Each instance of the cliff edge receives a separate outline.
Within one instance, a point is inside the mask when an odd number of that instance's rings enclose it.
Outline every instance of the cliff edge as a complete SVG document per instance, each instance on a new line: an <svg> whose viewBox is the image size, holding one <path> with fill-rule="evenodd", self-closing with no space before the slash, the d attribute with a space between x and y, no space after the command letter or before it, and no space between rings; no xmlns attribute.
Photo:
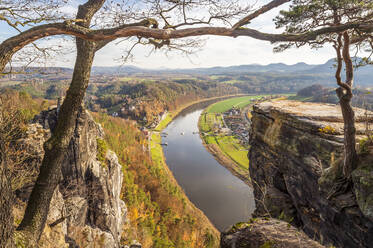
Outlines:
<svg viewBox="0 0 373 248"><path fill-rule="evenodd" d="M108 150L103 151L99 141L105 137L102 128L94 122L90 114L83 109L79 114L75 130L62 166L62 179L54 193L51 203L46 226L39 243L39 247L120 247L120 241L123 224L127 221L125 204L120 198L123 175L116 154ZM44 111L34 119L27 132L27 137L24 141L26 149L32 155L28 162L28 166L33 166L37 171L44 155L43 144L49 137L57 121L56 109ZM17 192L17 198L26 202L35 182L30 182ZM101 153L101 157L97 154Z"/></svg>
<svg viewBox="0 0 373 248"><path fill-rule="evenodd" d="M332 244L338 247L372 247L373 241L373 165L372 160L360 156L359 167L353 174L353 182L342 190L334 190L339 187L338 180L338 165L341 161L343 153L343 121L339 105L283 101L265 102L255 105L252 112L251 149L249 154L250 164L250 172L256 200L256 216L268 216L283 219L302 229L309 236L318 240L323 244ZM366 117L363 109L355 109L357 134L362 135L365 130Z"/></svg>

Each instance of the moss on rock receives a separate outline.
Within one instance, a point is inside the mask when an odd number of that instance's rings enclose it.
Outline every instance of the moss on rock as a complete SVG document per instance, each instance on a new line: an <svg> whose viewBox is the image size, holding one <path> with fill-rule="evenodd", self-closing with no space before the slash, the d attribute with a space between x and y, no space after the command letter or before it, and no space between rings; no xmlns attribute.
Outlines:
<svg viewBox="0 0 373 248"><path fill-rule="evenodd" d="M108 150L108 146L105 140L100 138L98 138L96 139L97 145L97 152L96 156L97 160L101 163L102 166L106 167L106 155Z"/></svg>
<svg viewBox="0 0 373 248"><path fill-rule="evenodd" d="M352 173L352 177L354 186L354 191L356 198L358 204L360 209L364 215L373 221L373 153L368 155L362 156L361 155L358 168Z"/></svg>

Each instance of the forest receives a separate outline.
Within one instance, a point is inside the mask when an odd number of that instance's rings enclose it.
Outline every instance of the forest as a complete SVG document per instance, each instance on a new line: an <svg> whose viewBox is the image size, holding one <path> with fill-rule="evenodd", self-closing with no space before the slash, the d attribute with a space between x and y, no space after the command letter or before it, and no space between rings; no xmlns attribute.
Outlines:
<svg viewBox="0 0 373 248"><path fill-rule="evenodd" d="M5 0L0 2L0 24L7 30L0 42L1 99L0 114L0 247L38 247L53 239L54 227L66 224L70 228L64 240L71 246L82 246L93 237L102 246L108 241L112 247L120 247L139 240L144 247L219 247L219 233L204 215L186 197L169 171L162 156L155 157L151 147L146 152L148 128L151 133L150 138L159 136L158 124L170 112L177 113L183 106L206 99L222 96L297 93L296 100L330 102L341 111L337 128L320 126L317 134L323 138L338 134L342 140L340 148L342 158L334 160L334 151L319 160L315 147L311 160L323 161L330 158L330 169L321 167L320 177L330 184L326 205L331 206L338 197L354 194L356 199L341 209L344 221L359 219L364 228L347 230L357 237L344 237L352 247L367 246L372 232L370 205L371 191L360 184L367 175L358 173L370 163L370 150L373 140L367 128L364 139L360 140L362 122L370 123L372 119L353 106L371 108L371 67L373 20L373 2L366 0L276 0L253 3L223 0L179 1L158 0L130 1L87 0L79 3L62 0ZM127 66L128 74L102 73L103 68L94 68L95 56L114 43L127 42L127 50L121 52L121 62L133 60L135 47L149 47L151 52L178 52L186 56L196 53L203 48L203 38L207 36L229 39L240 37L242 48L248 38L271 43L275 54L308 47L313 49L332 49L334 59L321 66L301 63L288 66L281 63L266 66L248 65L224 68L219 67L184 70L146 72ZM262 173L257 165L267 159L258 147L277 143L265 144L267 132L262 141L255 134L249 155L252 179L261 182L274 171ZM110 220L110 212L97 216L105 205L126 204L131 225L123 229L121 223ZM48 218L54 213L56 196L72 208L80 208L84 221L61 212L61 216L51 223ZM39 67L48 59L57 61L64 52L76 51L74 68ZM114 180L114 168L119 162L123 179L116 204L107 204L116 187L108 187ZM328 226L336 223L322 221L324 225L315 236L321 243L325 233L327 241L338 246L342 243L338 235L328 233ZM275 12L271 19L272 31L265 31L254 23L257 19ZM272 177L280 180L274 183L286 193L289 184L281 181L287 179L285 170ZM290 222L308 234L307 221L297 218ZM70 195L65 194L70 176L79 181ZM299 217L302 205L308 212L316 211L314 207L294 202ZM265 206L258 197L261 188L253 183L257 207ZM29 154L28 138L39 150ZM80 159L93 151L98 151L96 155L81 163ZM71 40L75 49L67 47L59 38ZM353 218L346 209L353 206L359 218ZM82 201L70 203L71 196L78 198L83 194ZM267 122L260 119L259 107L255 108L257 121ZM88 194L93 188L103 195ZM290 103L287 107L300 106L304 103ZM66 161L79 163L66 168ZM284 131L278 125L269 131ZM79 172L78 166L84 166L85 173ZM123 205L118 211L125 211ZM310 147L299 145L306 150Z"/></svg>

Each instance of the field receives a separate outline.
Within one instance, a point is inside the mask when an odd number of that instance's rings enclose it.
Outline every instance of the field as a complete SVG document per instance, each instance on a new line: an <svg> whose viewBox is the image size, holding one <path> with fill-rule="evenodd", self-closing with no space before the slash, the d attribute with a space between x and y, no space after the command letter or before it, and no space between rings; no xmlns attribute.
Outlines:
<svg viewBox="0 0 373 248"><path fill-rule="evenodd" d="M233 136L214 135L214 129L216 125L223 125L223 122L221 113L226 111L234 106L242 108L250 104L252 99L256 100L262 97L263 95L257 96L245 96L237 97L212 104L206 109L199 122L201 132L208 134L204 138L206 143L216 145L228 159L232 160L238 167L234 169L239 173L243 171L247 174L249 163L247 156L248 152L248 147L242 146L237 138ZM152 134L150 142L151 152L151 157L155 167L167 168L164 158L161 142L160 132L164 129L181 110L188 106L198 102L196 101L182 106L176 110L169 112L164 120L159 123L157 127L152 130Z"/></svg>
<svg viewBox="0 0 373 248"><path fill-rule="evenodd" d="M247 170L249 166L249 161L247 156L249 147L246 147L240 144L239 140L234 135L230 135L218 134L214 132L217 126L223 126L223 119L221 113L225 112L233 107L241 108L241 109L245 107L254 101L260 99L265 95L259 95L257 96L246 96L229 99L210 105L200 117L199 125L200 131L204 134L203 138L206 144L213 144L217 145L222 153L226 156L232 160L242 169Z"/></svg>
<svg viewBox="0 0 373 248"><path fill-rule="evenodd" d="M199 128L201 132L206 132L204 133L211 132L214 125L217 124L215 125L223 124L222 121L222 117L220 114L210 113L204 112L200 118Z"/></svg>
<svg viewBox="0 0 373 248"><path fill-rule="evenodd" d="M234 107L242 109L241 110L250 104L268 95L257 95L255 96L245 96L233 98L218 102L209 106L200 117L199 124L199 129L202 134L204 141L207 145L213 145L217 146L221 153L232 160L240 168L233 168L238 174L241 171L247 172L249 165L248 153L249 147L242 145L237 137L233 135L226 135L217 131L219 128L224 126L222 113ZM294 96L293 94L282 94L283 97L273 99L274 101L288 98ZM249 118L251 118L250 110L246 109L244 114Z"/></svg>
<svg viewBox="0 0 373 248"><path fill-rule="evenodd" d="M223 125L222 118L220 114L210 113L204 113L200 118L199 122L199 126L200 130L203 134L203 138L206 144L214 144L218 146L222 153L228 157L236 163L240 167L247 170L249 165L249 161L247 157L248 151L248 147L245 147L239 143L239 141L236 137L217 134L214 134L214 126L219 125Z"/></svg>
<svg viewBox="0 0 373 248"><path fill-rule="evenodd" d="M207 113L222 113L232 108L233 107L242 108L246 106L252 102L253 100L257 100L261 98L266 95L258 95L256 96L246 96L228 99L214 104L209 106L206 110Z"/></svg>

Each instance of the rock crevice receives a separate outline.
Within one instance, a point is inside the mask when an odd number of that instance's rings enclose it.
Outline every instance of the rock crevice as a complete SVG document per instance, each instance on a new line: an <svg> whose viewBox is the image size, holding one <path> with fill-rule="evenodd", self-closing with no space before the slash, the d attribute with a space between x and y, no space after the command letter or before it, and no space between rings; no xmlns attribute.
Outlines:
<svg viewBox="0 0 373 248"><path fill-rule="evenodd" d="M284 218L294 225L299 227L311 237L319 240L324 244L332 244L338 247L372 247L373 241L373 223L368 213L373 209L373 204L367 206L373 192L367 190L360 192L364 187L357 183L363 179L369 180L360 170L354 174L354 185L344 189L343 193L336 195L328 195L336 181L326 179L336 168L343 155L343 123L339 106L329 104L303 103L288 101L278 101L276 102L265 102L254 106L252 114L251 149L249 154L250 164L250 175L253 183L257 209L256 215L264 215L279 218ZM364 133L364 110L356 109L356 126L358 135ZM357 195L364 195L364 210L361 205L356 199ZM357 188L361 189L358 193Z"/></svg>
<svg viewBox="0 0 373 248"><path fill-rule="evenodd" d="M49 247L120 247L120 241L122 226L127 220L125 203L120 198L123 175L117 156L111 151L106 152L104 164L97 159L98 145L96 140L105 138L101 125L95 123L88 111L82 110L79 115L73 137L70 142L62 167L62 179L54 193L51 203L47 222L48 226L42 235L41 243L49 242L53 237L64 236L58 245ZM34 119L28 130L28 137L25 142L34 156L32 163L37 167L41 162L43 155L43 143L50 137L57 120L56 109L44 111ZM28 185L19 195L26 199L32 185Z"/></svg>

